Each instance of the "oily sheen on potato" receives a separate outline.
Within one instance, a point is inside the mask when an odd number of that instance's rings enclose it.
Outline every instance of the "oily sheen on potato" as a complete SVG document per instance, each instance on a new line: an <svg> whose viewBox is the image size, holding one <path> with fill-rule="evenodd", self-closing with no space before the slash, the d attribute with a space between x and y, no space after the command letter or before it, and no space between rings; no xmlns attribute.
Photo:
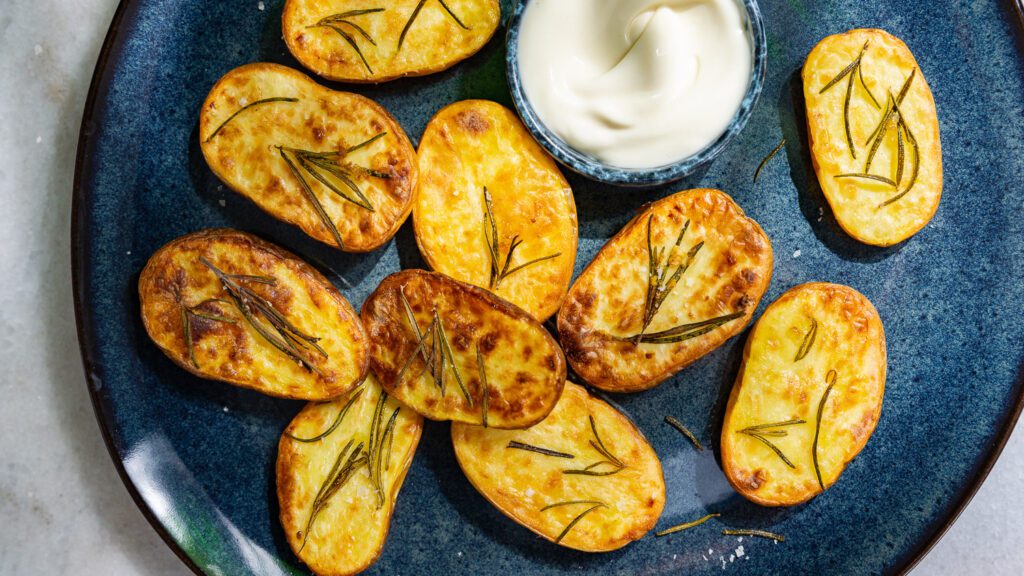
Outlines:
<svg viewBox="0 0 1024 576"><path fill-rule="evenodd" d="M360 95L323 88L304 75L284 66L260 63L242 66L226 74L211 90L201 110L199 131L202 151L212 171L233 190L246 197L274 217L296 226L317 240L349 252L368 252L381 246L393 236L412 210L417 174L415 152L399 124L380 105Z"/></svg>
<svg viewBox="0 0 1024 576"><path fill-rule="evenodd" d="M335 287L312 267L286 251L249 234L227 229L211 229L184 236L164 246L152 256L138 279L142 320L149 335L168 357L187 370L204 378L219 380L279 397L312 400L328 399L346 393L364 379L368 365L368 343L357 313Z"/></svg>
<svg viewBox="0 0 1024 576"><path fill-rule="evenodd" d="M422 432L422 417L387 396L372 375L353 392L327 403L309 403L292 421L280 439L276 469L277 490L281 522L292 551L319 576L345 576L361 572L377 560L387 537L396 499L412 460Z"/></svg>
<svg viewBox="0 0 1024 576"><path fill-rule="evenodd" d="M590 384L612 392L630 392L650 389L734 336L746 326L771 280L773 259L770 241L756 222L746 216L730 197L718 190L699 189L676 194L651 205L606 244L570 290L558 317L558 330L566 356L573 369Z"/></svg>
<svg viewBox="0 0 1024 576"><path fill-rule="evenodd" d="M561 394L566 376L564 356L551 335L524 311L480 288L459 282L441 274L416 270L406 270L385 278L362 306L362 318L370 343L371 368L387 391L405 404L431 420L448 420L498 428L525 428L538 422L552 410Z"/></svg>
<svg viewBox="0 0 1024 576"><path fill-rule="evenodd" d="M572 278L578 238L577 216L572 191L552 159L537 144L513 112L491 101L473 100L455 103L441 110L428 125L419 145L419 184L413 216L417 242L426 261L436 271L489 290L519 306L542 322L555 313L561 304Z"/></svg>
<svg viewBox="0 0 1024 576"><path fill-rule="evenodd" d="M854 238L866 244L888 246L904 241L920 231L932 218L938 209L943 189L943 167L938 118L935 104L924 74L911 52L903 42L882 30L855 30L826 38L812 50L802 70L812 157L820 184L840 226Z"/></svg>
<svg viewBox="0 0 1024 576"><path fill-rule="evenodd" d="M501 13L498 0L287 0L282 17L283 35L289 50L305 67L328 79L346 82L375 83L406 76L422 76L446 69L478 52L493 35L500 21Z"/></svg>
<svg viewBox="0 0 1024 576"><path fill-rule="evenodd" d="M652 448L631 421L606 403L589 395L583 387L568 382L561 398L552 413L540 423L525 430L505 431L453 423L452 434L455 453L460 466L474 487L501 512L545 539L570 548L590 552L603 552L615 550L641 538L655 526L665 505L665 488L660 461Z"/></svg>
<svg viewBox="0 0 1024 576"><path fill-rule="evenodd" d="M850 461L864 448L880 417L886 378L886 345L882 322L871 301L850 287L819 283L795 287L771 305L754 327L747 343L742 366L727 406L721 440L723 469L732 486L749 500L765 506L789 506L806 502L834 484Z"/></svg>

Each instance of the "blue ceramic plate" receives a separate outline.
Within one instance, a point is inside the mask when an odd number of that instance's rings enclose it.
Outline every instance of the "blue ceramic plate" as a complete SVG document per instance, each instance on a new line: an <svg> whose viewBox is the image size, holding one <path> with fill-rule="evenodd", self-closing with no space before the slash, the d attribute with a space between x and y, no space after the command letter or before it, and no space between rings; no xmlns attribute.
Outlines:
<svg viewBox="0 0 1024 576"><path fill-rule="evenodd" d="M770 49L765 90L747 128L714 163L673 188L642 191L610 188L572 177L581 224L578 269L646 202L687 187L712 186L727 190L772 238L778 260L768 302L798 283L819 280L849 283L873 300L885 321L891 362L883 414L875 436L833 489L807 506L773 511L748 503L729 488L711 451L700 456L661 420L669 411L690 425L705 443L715 445L728 391L737 372L744 335L648 393L614 398L642 429L662 458L669 494L662 527L717 511L722 518L674 538L646 538L614 554L588 555L555 547L504 517L477 494L455 464L446 424L429 424L397 505L389 541L372 574L564 573L613 574L829 574L899 573L908 569L948 526L989 470L1020 411L1024 360L1024 119L1024 45L1012 1L895 0L852 3L796 0L763 3ZM302 255L330 276L356 305L383 277L401 268L423 266L409 224L387 248L362 256L340 254L275 221L221 185L208 169L198 147L197 116L206 91L221 75L239 64L262 60L295 65L280 39L281 0L214 1L132 0L121 4L100 58L86 110L79 151L73 224L75 293L81 342L88 381L103 433L126 484L153 525L191 568L203 574L306 574L283 539L277 518L273 471L278 435L301 405L191 377L168 360L146 337L137 312L136 279L148 256L170 239L208 226L229 226L251 231ZM909 42L931 83L938 104L945 153L946 194L935 220L914 239L882 251L857 244L839 230L813 175L806 144L798 70L811 47L827 34L879 24ZM481 53L445 73L356 90L376 99L394 113L415 141L436 109L459 98L490 98L508 105L502 32ZM785 543L720 536L723 526L770 529L788 537ZM784 136L791 143L753 186L750 179L758 162Z"/></svg>

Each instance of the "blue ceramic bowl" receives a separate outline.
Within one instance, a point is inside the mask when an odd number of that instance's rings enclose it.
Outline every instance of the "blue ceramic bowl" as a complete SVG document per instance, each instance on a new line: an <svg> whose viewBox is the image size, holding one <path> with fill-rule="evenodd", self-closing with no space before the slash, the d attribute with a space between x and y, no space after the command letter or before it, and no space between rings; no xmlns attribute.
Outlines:
<svg viewBox="0 0 1024 576"><path fill-rule="evenodd" d="M508 24L506 65L511 96L521 118L534 137L551 155L568 168L584 176L603 183L624 186L653 186L677 181L689 175L718 156L747 123L763 88L767 61L767 41L761 10L756 0L743 0L753 51L753 67L747 94L725 132L713 142L698 152L675 163L652 169L629 169L608 165L593 157L575 149L543 124L526 96L519 70L519 35L523 16L532 0L521 0L516 4Z"/></svg>

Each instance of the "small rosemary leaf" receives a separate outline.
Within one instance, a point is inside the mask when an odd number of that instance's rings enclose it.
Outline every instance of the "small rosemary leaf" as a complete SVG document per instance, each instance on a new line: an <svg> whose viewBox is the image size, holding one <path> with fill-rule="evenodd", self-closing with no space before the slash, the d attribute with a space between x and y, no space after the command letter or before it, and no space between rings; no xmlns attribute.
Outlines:
<svg viewBox="0 0 1024 576"><path fill-rule="evenodd" d="M741 536L758 537L773 540L779 542L785 542L785 537L781 535L761 530L733 529L727 529L722 531L722 534L728 536Z"/></svg>
<svg viewBox="0 0 1024 576"><path fill-rule="evenodd" d="M853 141L850 117L850 110L854 84L854 75L851 73L848 81L846 95L845 93L843 116L844 114L844 124L846 137L850 152L853 159L857 159L857 152ZM855 68L859 66L860 58L855 63Z"/></svg>
<svg viewBox="0 0 1024 576"><path fill-rule="evenodd" d="M864 54L869 46L869 42L866 42L863 47L857 58L846 67L823 88L821 90L818 94L823 94L832 88L848 75L851 74L860 63Z"/></svg>
<svg viewBox="0 0 1024 576"><path fill-rule="evenodd" d="M362 195L361 191L351 181L341 173L336 173L319 163L297 155L301 167L325 187L332 192L344 199L354 204L372 212L373 208ZM317 170L318 168L326 171L337 178L341 179L349 188L354 190L361 198L362 202L348 195L338 187L331 182L322 174Z"/></svg>
<svg viewBox="0 0 1024 576"><path fill-rule="evenodd" d="M446 358L451 368L457 383L467 402L470 407L474 407L474 401L465 384L460 371L456 365L453 352L442 321L435 310L434 317L440 340L440 350L442 358ZM443 361L441 367L442 375L444 368Z"/></svg>
<svg viewBox="0 0 1024 576"><path fill-rule="evenodd" d="M752 182L757 183L760 175L765 167L786 145L786 140L784 137L781 142L761 161L754 174Z"/></svg>
<svg viewBox="0 0 1024 576"><path fill-rule="evenodd" d="M812 318L811 321L812 323L810 328L804 337L796 355L794 362L799 362L804 359L808 355L814 344L818 330L818 323L816 319Z"/></svg>
<svg viewBox="0 0 1024 576"><path fill-rule="evenodd" d="M412 25L419 15L427 0L420 0L417 4L402 30L399 37L397 47L397 51L401 51L403 45L406 37Z"/></svg>
<svg viewBox="0 0 1024 576"><path fill-rule="evenodd" d="M761 442L771 449L789 468L796 469L796 467L784 453L772 442L765 437L766 436L755 432L741 432Z"/></svg>
<svg viewBox="0 0 1024 576"><path fill-rule="evenodd" d="M351 397L345 405L341 408L330 426L323 432L313 437L307 438L298 437L286 431L284 435L295 441L303 443L312 443L323 439L331 435L339 426L354 403L361 395L365 389L358 389Z"/></svg>
<svg viewBox="0 0 1024 576"><path fill-rule="evenodd" d="M580 514L571 521L559 535L555 540L556 544L560 543L569 532L585 517L599 508L603 507L607 508L607 505L601 503L591 507Z"/></svg>
<svg viewBox="0 0 1024 576"><path fill-rule="evenodd" d="M482 353L478 343L477 348L477 361L481 384L482 406L482 425L485 429L488 428L489 393L486 371Z"/></svg>
<svg viewBox="0 0 1024 576"><path fill-rule="evenodd" d="M836 179L862 179L876 181L893 187L897 187L897 183L891 179L881 176L865 173L851 173L847 174L843 174L835 176Z"/></svg>
<svg viewBox="0 0 1024 576"><path fill-rule="evenodd" d="M693 339L709 333L735 320L745 316L746 312L739 312L709 320L679 326L662 332L639 335L635 337L625 339L640 343L657 344L667 344L678 343Z"/></svg>
<svg viewBox="0 0 1024 576"><path fill-rule="evenodd" d="M374 13L378 13L386 10L383 8L372 8L368 9L360 9L352 10L337 14L325 17L318 23L322 23L332 21L338 21L349 18Z"/></svg>
<svg viewBox="0 0 1024 576"><path fill-rule="evenodd" d="M506 278L528 267L539 263L557 258L561 256L561 253L556 253L554 254L538 258L527 262L517 266L508 271L503 277Z"/></svg>
<svg viewBox="0 0 1024 576"><path fill-rule="evenodd" d="M591 429L597 444L591 441L591 445L616 465L620 467L625 467L624 463L611 453L605 445L599 434L596 426L596 422L592 414L588 416Z"/></svg>
<svg viewBox="0 0 1024 576"><path fill-rule="evenodd" d="M547 456L569 459L575 459L574 455L531 445L516 441L510 441L507 446L508 449L514 449L538 453Z"/></svg>
<svg viewBox="0 0 1024 576"><path fill-rule="evenodd" d="M902 123L897 123L897 169L895 182L898 187L902 182L904 173L905 157L905 148Z"/></svg>
<svg viewBox="0 0 1024 576"><path fill-rule="evenodd" d="M191 322L189 314L187 310L184 306L181 306L181 320L183 328L183 333L190 361L193 366L198 369L199 367L195 354L191 326Z"/></svg>
<svg viewBox="0 0 1024 576"><path fill-rule="evenodd" d="M916 184L919 176L920 166L920 149L917 141L906 122L902 113L899 109L899 104L896 104L897 116L898 121L904 132L913 150L913 157L911 162L912 170L908 186L903 192L885 202L878 207L880 208L888 206L900 200L910 193Z"/></svg>
<svg viewBox="0 0 1024 576"><path fill-rule="evenodd" d="M837 372L831 369L826 378L828 385L819 403L817 414L815 433L812 449L812 454L814 467L817 480L820 488L823 492L825 488L822 478L818 458L818 448L821 424L826 403L837 381Z"/></svg>
<svg viewBox="0 0 1024 576"><path fill-rule="evenodd" d="M678 431L691 441L691 443L700 451L704 451L703 447L695 435L678 420L672 416L665 416L665 422L667 423Z"/></svg>
<svg viewBox="0 0 1024 576"><path fill-rule="evenodd" d="M234 113L220 125L214 131L203 143L207 143L211 141L233 120L239 115L248 110L255 107L271 103L282 102L294 103L299 101L299 98L281 97L273 97L256 101L246 105L241 108Z"/></svg>
<svg viewBox="0 0 1024 576"><path fill-rule="evenodd" d="M391 433L388 437L388 441L387 448L384 454L385 471L388 471L390 467L390 462L392 451L393 441L395 434ZM397 407L392 415L392 419L396 418L401 408Z"/></svg>
<svg viewBox="0 0 1024 576"><path fill-rule="evenodd" d="M325 24L324 26L332 30L342 37L345 41L356 53L364 66L370 75L374 74L373 70L355 39L338 25Z"/></svg>
<svg viewBox="0 0 1024 576"><path fill-rule="evenodd" d="M687 530L691 529L704 523L711 519L720 517L720 513L712 513L693 521L675 526L659 532L654 533L656 537L661 537Z"/></svg>
<svg viewBox="0 0 1024 576"><path fill-rule="evenodd" d="M551 504L544 507L539 510L543 512L553 509L567 506L584 504L591 505L604 505L604 503L600 501L592 500L575 500L571 501L568 501Z"/></svg>
<svg viewBox="0 0 1024 576"><path fill-rule="evenodd" d="M349 20L337 20L339 25L343 24L348 26L355 30L366 40L372 45L375 46L377 45L375 41L369 33L360 25Z"/></svg>
<svg viewBox="0 0 1024 576"><path fill-rule="evenodd" d="M760 425L748 427L740 432L759 431L774 428L778 428L791 426L804 424L807 422L802 419L793 419L787 421Z"/></svg>
<svg viewBox="0 0 1024 576"><path fill-rule="evenodd" d="M863 73L863 61L862 59L857 67L857 71L860 84L869 97L873 105L876 109L880 109L881 105L873 94L871 90L867 85L864 78Z"/></svg>
<svg viewBox="0 0 1024 576"><path fill-rule="evenodd" d="M459 26L465 30L471 29L466 25L461 20L448 5L444 0L439 0L440 4L444 9Z"/></svg>
<svg viewBox="0 0 1024 576"><path fill-rule="evenodd" d="M386 136L389 133L385 132L381 132L358 144L347 149L344 155L347 156L356 151L370 146L378 140Z"/></svg>
<svg viewBox="0 0 1024 576"><path fill-rule="evenodd" d="M400 385L406 372L417 356L419 356L424 347L427 337L434 333L435 329L435 324L432 322L420 337L414 350L398 374L392 386L396 387Z"/></svg>

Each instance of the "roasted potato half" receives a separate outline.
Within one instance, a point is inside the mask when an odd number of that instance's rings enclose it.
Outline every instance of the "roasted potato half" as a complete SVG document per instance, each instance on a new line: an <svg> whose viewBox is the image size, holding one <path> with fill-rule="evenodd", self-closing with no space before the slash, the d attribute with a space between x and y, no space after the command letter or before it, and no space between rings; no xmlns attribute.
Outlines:
<svg viewBox="0 0 1024 576"><path fill-rule="evenodd" d="M368 366L368 343L357 313L339 291L312 267L286 251L249 234L229 229L211 229L184 236L165 245L152 256L138 279L142 319L147 333L169 358L187 370L203 378L219 380L277 397L312 400L332 399L351 390L366 377Z"/></svg>
<svg viewBox="0 0 1024 576"><path fill-rule="evenodd" d="M499 104L479 99L455 103L441 110L428 125L418 147L419 184L413 216L417 242L426 261L436 271L489 290L525 310L542 322L558 311L573 275L578 238L577 212L571 188L549 155L537 144L515 114Z"/></svg>
<svg viewBox="0 0 1024 576"><path fill-rule="evenodd" d="M404 404L432 420L448 420L506 429L529 427L543 419L554 407L562 391L566 376L564 356L551 335L524 311L480 288L459 282L441 274L416 270L406 270L385 278L362 306L362 317L370 342L371 367L386 390Z"/></svg>
<svg viewBox="0 0 1024 576"><path fill-rule="evenodd" d="M381 246L393 237L412 209L417 175L415 151L399 124L379 105L364 96L325 89L295 70L274 64L257 63L243 66L229 72L212 88L201 110L199 131L203 155L214 173L236 192L248 198L272 216L302 229L307 235L348 252L368 252Z"/></svg>
<svg viewBox="0 0 1024 576"><path fill-rule="evenodd" d="M568 361L577 374L596 387L615 392L632 392L650 389L738 334L746 326L770 282L773 264L771 244L758 224L746 216L728 195L718 190L702 189L679 193L650 205L604 246L572 287L558 316L558 331Z"/></svg>
<svg viewBox="0 0 1024 576"><path fill-rule="evenodd" d="M525 430L509 431L486 429L474 425L452 424L452 435L456 457L467 478L481 494L503 513L545 539L569 548L589 552L605 552L618 549L642 537L656 525L665 504L665 488L660 461L651 446L628 418L603 401L589 395L583 387L568 382L561 398L552 413L539 424Z"/></svg>
<svg viewBox="0 0 1024 576"><path fill-rule="evenodd" d="M886 345L882 322L870 301L851 287L819 283L803 285L789 291L767 309L750 334L740 372L727 405L721 440L722 461L725 474L734 488L750 501L766 506L789 506L806 502L834 484L850 461L862 450L875 428L881 414L886 376Z"/></svg>
<svg viewBox="0 0 1024 576"><path fill-rule="evenodd" d="M310 403L292 421L280 439L276 470L277 490L281 521L288 543L297 556L319 576L341 576L359 573L376 561L384 546L397 496L410 466L422 433L422 417L387 396L371 374L361 386L347 395L328 403Z"/></svg>
<svg viewBox="0 0 1024 576"><path fill-rule="evenodd" d="M376 83L406 76L422 76L446 69L476 53L489 41L500 23L501 12L498 0L286 0L282 19L284 39L291 53L307 68L328 79L342 82Z"/></svg>
<svg viewBox="0 0 1024 576"><path fill-rule="evenodd" d="M840 226L855 239L869 245L890 246L910 238L930 221L938 209L943 189L943 168L939 126L936 107L926 79L912 53L902 41L881 30L855 30L826 38L812 50L802 70L812 159L822 188Z"/></svg>

